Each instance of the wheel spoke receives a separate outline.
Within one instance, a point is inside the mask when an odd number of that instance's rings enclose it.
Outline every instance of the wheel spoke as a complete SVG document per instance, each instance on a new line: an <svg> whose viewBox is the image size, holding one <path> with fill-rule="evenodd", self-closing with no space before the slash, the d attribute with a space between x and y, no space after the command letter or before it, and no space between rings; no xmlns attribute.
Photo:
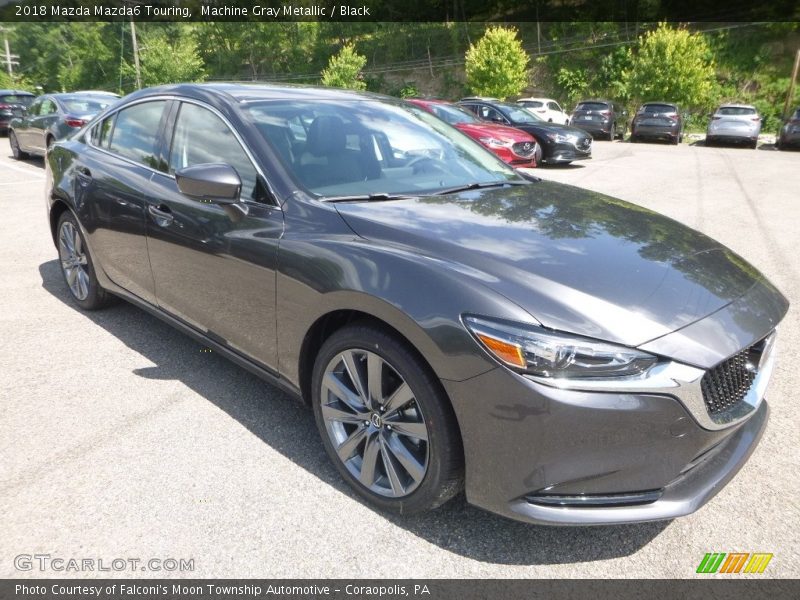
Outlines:
<svg viewBox="0 0 800 600"><path fill-rule="evenodd" d="M82 240L79 233L77 229L73 229L73 246L76 257L82 256Z"/></svg>
<svg viewBox="0 0 800 600"><path fill-rule="evenodd" d="M407 383L403 382L387 400L384 405L387 416L393 413L409 403L414 397L413 393L410 387Z"/></svg>
<svg viewBox="0 0 800 600"><path fill-rule="evenodd" d="M363 412L357 413L353 413L338 409L330 405L323 404L321 408L323 415L326 420L352 424L364 424L362 423L369 418L368 414Z"/></svg>
<svg viewBox="0 0 800 600"><path fill-rule="evenodd" d="M382 391L383 377L383 367L384 361L378 356L372 353L368 353L367 358L367 372L368 390L371 407L376 408L383 403L383 395Z"/></svg>
<svg viewBox="0 0 800 600"><path fill-rule="evenodd" d="M391 426L393 431L399 435L410 437L428 442L428 437L427 428L424 422L415 422L403 421L387 420L387 424Z"/></svg>
<svg viewBox="0 0 800 600"><path fill-rule="evenodd" d="M365 412L366 408L361 398L350 390L332 371L325 375L323 382L323 392L330 391L337 398L352 409L354 412L359 413Z"/></svg>
<svg viewBox="0 0 800 600"><path fill-rule="evenodd" d="M89 278L87 273L84 269L80 267L75 267L78 272L77 282L79 290L78 295L79 299L82 300L88 296L88 292Z"/></svg>
<svg viewBox="0 0 800 600"><path fill-rule="evenodd" d="M74 287L77 277L77 273L78 269L75 267L68 267L66 274L66 278L68 286L74 291Z"/></svg>
<svg viewBox="0 0 800 600"><path fill-rule="evenodd" d="M342 358L347 372L358 394L361 398L362 402L367 408L371 408L369 397L366 387L364 383L361 371L352 350L349 350L342 353Z"/></svg>
<svg viewBox="0 0 800 600"><path fill-rule="evenodd" d="M356 452L358 445L365 436L367 430L363 425L359 425L358 428L353 431L348 438L337 447L336 451L342 461L347 462Z"/></svg>
<svg viewBox="0 0 800 600"><path fill-rule="evenodd" d="M359 477L360 482L365 486L370 487L374 484L378 457L380 453L380 444L378 434L372 434L368 436L365 444L365 448L362 461L361 471Z"/></svg>
<svg viewBox="0 0 800 600"><path fill-rule="evenodd" d="M71 236L68 230L70 225L66 224L62 226L59 238L67 254L71 257L74 253L74 249Z"/></svg>
<svg viewBox="0 0 800 600"><path fill-rule="evenodd" d="M394 495L399 496L405 493L405 491L401 482L394 463L393 464L392 454L387 445L385 440L381 435L380 440L380 446L382 461Z"/></svg>
<svg viewBox="0 0 800 600"><path fill-rule="evenodd" d="M400 440L397 436L389 434L384 436L385 442L385 446L392 455L402 466L415 482L420 482L425 473L425 466L419 462Z"/></svg>

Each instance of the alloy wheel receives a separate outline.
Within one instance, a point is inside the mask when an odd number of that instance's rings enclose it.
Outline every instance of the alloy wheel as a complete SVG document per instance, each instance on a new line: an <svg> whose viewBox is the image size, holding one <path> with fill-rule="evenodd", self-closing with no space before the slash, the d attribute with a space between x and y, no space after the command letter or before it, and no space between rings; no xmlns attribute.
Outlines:
<svg viewBox="0 0 800 600"><path fill-rule="evenodd" d="M79 300L83 301L88 297L90 279L88 271L87 257L83 247L82 239L76 227L69 221L64 221L61 226L58 239L59 255L63 273L72 294Z"/></svg>
<svg viewBox="0 0 800 600"><path fill-rule="evenodd" d="M327 435L339 459L355 479L372 492L390 498L401 498L409 495L422 483L428 470L429 456L429 433L420 408L410 387L394 367L375 353L360 349L348 349L334 356L327 365L321 383L321 411Z"/></svg>

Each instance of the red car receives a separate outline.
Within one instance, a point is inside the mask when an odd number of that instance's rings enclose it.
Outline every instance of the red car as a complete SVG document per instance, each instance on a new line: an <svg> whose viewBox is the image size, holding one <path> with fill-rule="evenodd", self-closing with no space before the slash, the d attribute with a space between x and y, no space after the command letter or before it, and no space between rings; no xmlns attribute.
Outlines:
<svg viewBox="0 0 800 600"><path fill-rule="evenodd" d="M438 117L477 141L490 150L505 162L515 167L522 167L529 168L537 166L537 161L541 155L541 151L535 139L529 134L518 129L481 120L471 112L448 102L437 100L409 99L408 101Z"/></svg>

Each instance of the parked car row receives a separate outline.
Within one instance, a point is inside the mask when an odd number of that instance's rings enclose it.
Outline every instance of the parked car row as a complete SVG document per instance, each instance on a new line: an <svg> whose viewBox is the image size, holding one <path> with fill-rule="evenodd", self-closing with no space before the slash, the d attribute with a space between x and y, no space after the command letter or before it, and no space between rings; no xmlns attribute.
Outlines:
<svg viewBox="0 0 800 600"><path fill-rule="evenodd" d="M25 95L26 100L16 104L12 110L13 117L9 120L8 129L9 141L14 158L24 159L31 155L44 156L49 148L54 142L65 138L85 125L97 114L118 100L120 96L110 92L90 90L67 93L46 94L34 99L31 94Z"/></svg>

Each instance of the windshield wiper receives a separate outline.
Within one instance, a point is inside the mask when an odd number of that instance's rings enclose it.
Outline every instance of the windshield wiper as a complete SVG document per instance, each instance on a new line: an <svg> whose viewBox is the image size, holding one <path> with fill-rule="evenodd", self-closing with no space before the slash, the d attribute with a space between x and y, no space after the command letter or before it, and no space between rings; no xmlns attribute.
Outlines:
<svg viewBox="0 0 800 600"><path fill-rule="evenodd" d="M322 201L331 203L346 202L372 202L407 199L416 197L412 196L399 194L379 193L372 193L374 194L354 195L331 196L321 198Z"/></svg>
<svg viewBox="0 0 800 600"><path fill-rule="evenodd" d="M434 195L444 195L478 189L482 189L496 187L502 187L507 185L512 186L529 185L528 181L523 180L521 181L508 181L485 183L480 183L476 182L435 192Z"/></svg>

